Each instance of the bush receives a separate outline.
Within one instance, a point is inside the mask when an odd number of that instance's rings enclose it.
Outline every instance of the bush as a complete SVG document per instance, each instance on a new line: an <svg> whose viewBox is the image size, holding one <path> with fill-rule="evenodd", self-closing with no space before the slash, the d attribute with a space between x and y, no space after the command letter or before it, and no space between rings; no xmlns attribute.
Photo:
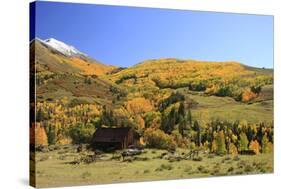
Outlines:
<svg viewBox="0 0 281 189"><path fill-rule="evenodd" d="M198 167L197 166L198 171L202 173L206 173L205 174L209 173L209 170L205 167L201 165Z"/></svg>
<svg viewBox="0 0 281 189"><path fill-rule="evenodd" d="M228 172L233 172L234 170L234 168L233 167L229 167L227 171Z"/></svg>
<svg viewBox="0 0 281 189"><path fill-rule="evenodd" d="M213 168L215 169L211 172L211 175L218 176L216 175L220 175L220 169L216 167L217 168Z"/></svg>
<svg viewBox="0 0 281 189"><path fill-rule="evenodd" d="M49 150L48 146L39 145L35 147L35 150L38 152L43 152L44 153L49 152Z"/></svg>
<svg viewBox="0 0 281 189"><path fill-rule="evenodd" d="M86 178L91 176L91 173L89 172L86 172L82 173L81 177L82 175L82 178Z"/></svg>
<svg viewBox="0 0 281 189"><path fill-rule="evenodd" d="M171 164L161 164L160 169L165 170L172 170L173 168Z"/></svg>
<svg viewBox="0 0 281 189"><path fill-rule="evenodd" d="M241 160L243 161L238 162L237 165L238 168L242 168L246 166L247 165L245 161Z"/></svg>
<svg viewBox="0 0 281 189"><path fill-rule="evenodd" d="M144 134L144 138L148 147L161 149L174 150L176 149L176 145L172 137L167 134L166 134L162 131L158 129L155 130L151 129L147 129Z"/></svg>
<svg viewBox="0 0 281 189"><path fill-rule="evenodd" d="M193 161L202 161L204 159L201 157L197 157L193 158Z"/></svg>
<svg viewBox="0 0 281 189"><path fill-rule="evenodd" d="M69 134L72 139L73 143L77 144L86 143L90 143L92 136L95 130L95 127L93 125L87 124L78 123L70 128L69 133Z"/></svg>
<svg viewBox="0 0 281 189"><path fill-rule="evenodd" d="M156 168L155 170L156 172L160 172L164 170L161 168Z"/></svg>
<svg viewBox="0 0 281 189"><path fill-rule="evenodd" d="M150 172L150 170L146 169L146 171L145 169L143 173L146 174Z"/></svg>
<svg viewBox="0 0 281 189"><path fill-rule="evenodd" d="M250 165L246 165L244 169L245 172L248 173L253 171L255 169Z"/></svg>
<svg viewBox="0 0 281 189"><path fill-rule="evenodd" d="M38 160L41 161L45 161L49 159L50 157L47 155L43 156Z"/></svg>

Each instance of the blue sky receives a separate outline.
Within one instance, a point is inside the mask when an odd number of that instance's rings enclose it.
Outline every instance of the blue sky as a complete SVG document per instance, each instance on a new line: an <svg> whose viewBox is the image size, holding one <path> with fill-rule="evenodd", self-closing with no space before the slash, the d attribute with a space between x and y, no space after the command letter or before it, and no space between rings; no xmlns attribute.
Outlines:
<svg viewBox="0 0 281 189"><path fill-rule="evenodd" d="M146 59L168 58L191 59L213 61L237 61L250 66L273 68L273 17L269 16L238 14L190 11L114 6L45 2L37 2L36 9L36 36L42 39L53 38L60 40L77 48L77 49L102 62L108 64L126 67L134 65Z"/></svg>

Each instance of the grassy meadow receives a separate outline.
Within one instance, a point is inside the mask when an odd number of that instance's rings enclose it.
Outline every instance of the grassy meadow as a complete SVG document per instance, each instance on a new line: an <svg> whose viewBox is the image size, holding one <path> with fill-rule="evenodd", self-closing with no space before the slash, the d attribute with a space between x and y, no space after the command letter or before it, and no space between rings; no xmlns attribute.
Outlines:
<svg viewBox="0 0 281 189"><path fill-rule="evenodd" d="M83 155L70 148L66 149L61 149L48 152L37 152L36 155L36 183L38 187L68 186L73 185L101 184L140 181L178 179L215 176L234 175L248 174L269 173L273 172L273 153L256 155L241 155L233 156L229 155L219 156L207 154L199 154L200 160L169 160L160 157L164 150L150 149L145 149L144 153L128 161L124 161L117 159L112 159L113 155L112 153L108 153L104 154L102 159L90 164L84 164L74 165L70 163L78 157ZM188 151L184 149L178 149L176 154L188 153ZM83 152L87 154L92 152Z"/></svg>
<svg viewBox="0 0 281 189"><path fill-rule="evenodd" d="M235 101L232 98L226 97L206 96L194 95L190 95L190 98L201 103L193 110L193 114L196 119L201 120L206 120L214 118L226 119L231 121L240 120L246 120L250 122L255 123L270 120L272 119L273 111L273 101L269 100L261 102L257 102L252 104L247 104Z"/></svg>

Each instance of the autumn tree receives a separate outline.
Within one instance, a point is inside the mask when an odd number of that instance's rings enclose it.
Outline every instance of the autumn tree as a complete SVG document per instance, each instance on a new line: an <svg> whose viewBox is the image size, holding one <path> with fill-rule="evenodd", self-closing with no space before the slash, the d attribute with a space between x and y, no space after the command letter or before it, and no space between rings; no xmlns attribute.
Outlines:
<svg viewBox="0 0 281 189"><path fill-rule="evenodd" d="M221 155L225 154L226 152L225 136L223 131L219 131L215 138L216 145L217 149L216 150L216 154Z"/></svg>
<svg viewBox="0 0 281 189"><path fill-rule="evenodd" d="M108 108L105 106L104 105L101 117L101 125L112 126L117 126L115 125L116 123L116 122L112 109Z"/></svg>
<svg viewBox="0 0 281 189"><path fill-rule="evenodd" d="M262 153L269 153L273 151L273 146L271 142L269 142L268 138L266 133L265 133L262 139Z"/></svg>
<svg viewBox="0 0 281 189"><path fill-rule="evenodd" d="M229 154L233 155L235 155L233 156L238 155L238 151L236 146L232 143L230 143L229 146Z"/></svg>
<svg viewBox="0 0 281 189"><path fill-rule="evenodd" d="M128 111L130 113L134 115L143 113L153 110L153 106L152 106L150 101L144 98L140 97L136 98L135 98L125 103L126 107L126 108Z"/></svg>
<svg viewBox="0 0 281 189"><path fill-rule="evenodd" d="M252 100L257 97L257 94L253 92L250 90L245 90L242 95L242 100L243 102L247 102Z"/></svg>
<svg viewBox="0 0 281 189"><path fill-rule="evenodd" d="M254 151L256 155L260 153L260 146L257 140L253 140L250 142L249 149Z"/></svg>
<svg viewBox="0 0 281 189"><path fill-rule="evenodd" d="M240 135L239 146L239 151L249 150L248 149L248 144L249 142L247 136L243 131Z"/></svg>
<svg viewBox="0 0 281 189"><path fill-rule="evenodd" d="M211 152L216 153L217 151L217 145L216 140L213 140L211 144Z"/></svg>
<svg viewBox="0 0 281 189"><path fill-rule="evenodd" d="M48 145L48 140L44 127L38 123L35 126L35 144L38 145Z"/></svg>
<svg viewBox="0 0 281 189"><path fill-rule="evenodd" d="M155 130L150 128L144 132L144 139L148 147L154 148L163 149L171 150L176 148L176 145L171 136L158 129Z"/></svg>
<svg viewBox="0 0 281 189"><path fill-rule="evenodd" d="M90 141L95 130L96 129L92 126L94 125L88 124L79 123L77 124L72 126L69 131L69 135L70 135L73 141L73 143L77 144L86 143L90 143Z"/></svg>

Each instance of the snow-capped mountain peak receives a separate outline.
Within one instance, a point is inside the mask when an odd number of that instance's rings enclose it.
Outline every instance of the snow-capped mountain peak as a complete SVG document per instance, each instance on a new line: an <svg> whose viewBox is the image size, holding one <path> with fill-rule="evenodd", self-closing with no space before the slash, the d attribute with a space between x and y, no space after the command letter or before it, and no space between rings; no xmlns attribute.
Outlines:
<svg viewBox="0 0 281 189"><path fill-rule="evenodd" d="M42 40L40 41L47 45L53 48L63 54L67 56L74 56L85 55L85 54L79 51L74 47L70 45L65 44L65 43L60 41L53 38L48 38L50 39Z"/></svg>

